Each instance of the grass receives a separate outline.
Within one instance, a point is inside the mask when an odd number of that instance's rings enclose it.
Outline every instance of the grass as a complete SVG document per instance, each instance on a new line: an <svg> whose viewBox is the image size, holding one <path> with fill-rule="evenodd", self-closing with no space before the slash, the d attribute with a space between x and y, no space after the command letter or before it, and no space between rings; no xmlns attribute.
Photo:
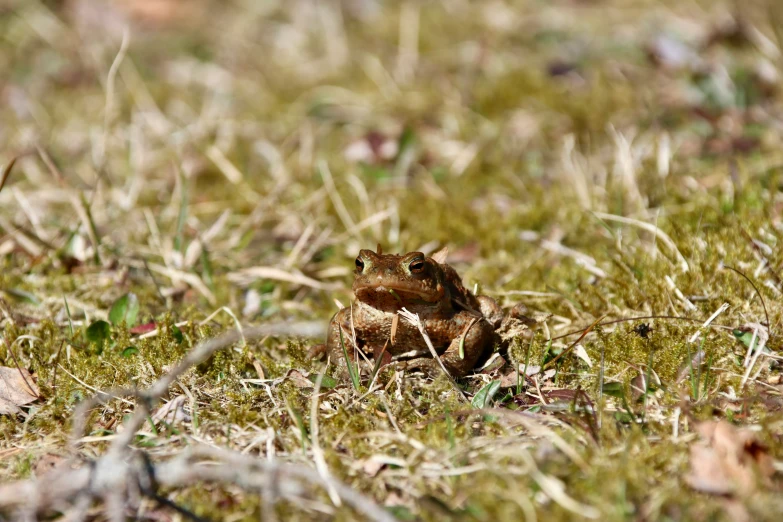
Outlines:
<svg viewBox="0 0 783 522"><path fill-rule="evenodd" d="M43 396L22 415L0 415L0 483L34 476L45 456L74 454L67 441L76 405L101 389L150 386L200 341L244 325L330 319L338 303L349 305L352 262L359 248L433 252L446 244L467 288L476 284L506 307L523 301L533 313L552 314L532 337L516 339L508 356L518 367L543 369L497 391L495 383L513 367L460 379L467 402L443 376L432 379L383 367L332 386L335 368L327 368L316 403L311 395L324 365L304 358L317 339L273 337L237 342L180 376L165 399L185 394L190 419L144 427L135 441L159 462L198 442L320 469L374 499L400 519L567 520L586 514L605 520L723 520L731 500L754 520L772 520L780 511L783 429L781 373L783 201L781 21L771 0L743 2L741 12L729 1L483 2L190 2L166 1L148 12L137 5L28 0L0 6L0 185L0 364L30 368ZM779 472L747 495L720 497L693 490L685 481L698 421L723 420L754 430ZM163 492L169 500L201 516L236 520L257 517L265 507L259 496L238 486L203 484ZM79 455L90 458L103 454L136 398L94 407ZM275 511L281 519L361 518L324 488L299 502L279 501ZM758 337L751 342L732 333L744 325ZM468 403L482 389L481 409Z"/></svg>

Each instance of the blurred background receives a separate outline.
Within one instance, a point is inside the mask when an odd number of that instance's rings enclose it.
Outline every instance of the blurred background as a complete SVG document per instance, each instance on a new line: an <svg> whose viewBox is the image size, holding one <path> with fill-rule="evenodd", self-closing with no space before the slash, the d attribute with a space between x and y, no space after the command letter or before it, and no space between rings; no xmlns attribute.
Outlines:
<svg viewBox="0 0 783 522"><path fill-rule="evenodd" d="M386 251L433 250L450 245L451 261L490 289L574 290L586 276L602 278L611 262L605 248L614 245L641 264L655 248L650 241L632 245L622 237L651 239L649 232L624 225L614 237L598 221L596 212L656 223L676 235L694 233L717 216L732 215L735 196L768 176L781 163L781 12L772 1L559 0L555 1L254 1L154 0L3 1L0 5L0 161L19 157L2 195L0 254L28 249L33 256L5 258L5 264L46 272L50 266L87 271L92 263L125 258L133 273L145 270L140 260L153 264L174 296L246 306L238 287L270 291L258 277L299 278L306 288L341 288L344 301L352 258L360 248L382 244ZM303 299L295 285L281 291L295 303ZM248 268L282 268L286 275ZM645 307L633 298L621 306ZM332 306L322 294L316 303Z"/></svg>

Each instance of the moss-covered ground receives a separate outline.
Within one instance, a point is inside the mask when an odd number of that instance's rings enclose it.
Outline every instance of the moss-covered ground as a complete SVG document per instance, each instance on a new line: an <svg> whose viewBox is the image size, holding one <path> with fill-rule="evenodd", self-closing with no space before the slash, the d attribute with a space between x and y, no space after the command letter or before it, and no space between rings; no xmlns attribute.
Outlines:
<svg viewBox="0 0 783 522"><path fill-rule="evenodd" d="M780 520L783 459L783 387L781 380L783 306L783 13L775 1L576 0L456 1L68 1L0 1L0 166L15 162L0 193L0 366L29 368L42 396L17 415L0 415L0 482L29 478L40 472L41 462L69 455L69 431L76 404L102 389L150 385L201 340L243 325L327 319L349 301L353 259L360 248L433 252L444 245L463 280L509 307L519 301L547 320L504 353L508 365L460 379L467 401L446 380L383 368L372 388L366 375L358 391L347 382L325 381L320 399L318 441L331 474L405 520L742 520ZM186 395L182 419L146 426L135 441L156 459L166 459L196 441L313 467L311 381L326 365L304 356L317 339L282 338L238 342L182 376L165 399ZM715 496L690 480L698 424L711 419L752 430L776 471ZM229 485L204 484L164 494L198 515L218 520L256 519L269 509L255 492ZM81 455L99 456L135 404L116 399L91 411ZM317 490L300 502L279 501L275 509L282 520L361 519ZM470 397L511 371L514 364L541 369L486 398L480 411ZM182 517L167 508L150 508L150 517Z"/></svg>

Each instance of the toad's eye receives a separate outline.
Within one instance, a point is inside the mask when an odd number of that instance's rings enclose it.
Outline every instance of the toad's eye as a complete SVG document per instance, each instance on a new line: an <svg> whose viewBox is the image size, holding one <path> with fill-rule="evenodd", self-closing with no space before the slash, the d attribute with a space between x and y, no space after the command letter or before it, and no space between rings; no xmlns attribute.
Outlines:
<svg viewBox="0 0 783 522"><path fill-rule="evenodd" d="M359 272L363 271L365 265L364 264L363 260L359 257L357 257L357 258L355 261L356 268Z"/></svg>
<svg viewBox="0 0 783 522"><path fill-rule="evenodd" d="M409 268L412 273L417 273L423 271L425 264L423 259L419 258L416 259L415 259L409 264Z"/></svg>

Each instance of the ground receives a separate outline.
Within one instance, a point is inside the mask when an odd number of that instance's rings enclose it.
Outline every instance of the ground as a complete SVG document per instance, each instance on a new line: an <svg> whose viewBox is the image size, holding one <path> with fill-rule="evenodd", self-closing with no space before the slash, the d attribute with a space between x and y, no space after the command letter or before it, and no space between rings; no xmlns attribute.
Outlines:
<svg viewBox="0 0 783 522"><path fill-rule="evenodd" d="M211 519L361 520L386 512L402 520L741 520L777 520L783 510L783 387L781 380L783 309L783 14L774 1L572 0L251 2L157 0L74 1L0 0L0 263L0 367L17 403L0 402L0 515L17 515L9 485L94 460L107 463L114 441L127 439L158 468L198 446L239 453L234 466L280 464L280 491L238 477L176 483L161 475L161 489L127 504L140 519L187 520L190 513ZM510 307L522 301L539 324L514 338L503 358L459 381L384 368L353 383L305 353L322 338L297 335L321 328L339 306L350 304L353 257L379 243L386 252L449 250L449 260L466 282ZM144 392L203 341L238 328L247 333L187 368L158 393ZM38 507L50 518L79 509L77 496ZM89 519L112 518L112 508L83 496ZM251 335L253 325L281 328L275 335ZM293 490L295 468L313 479ZM85 414L78 404L102 396ZM125 387L122 397L95 394Z"/></svg>

